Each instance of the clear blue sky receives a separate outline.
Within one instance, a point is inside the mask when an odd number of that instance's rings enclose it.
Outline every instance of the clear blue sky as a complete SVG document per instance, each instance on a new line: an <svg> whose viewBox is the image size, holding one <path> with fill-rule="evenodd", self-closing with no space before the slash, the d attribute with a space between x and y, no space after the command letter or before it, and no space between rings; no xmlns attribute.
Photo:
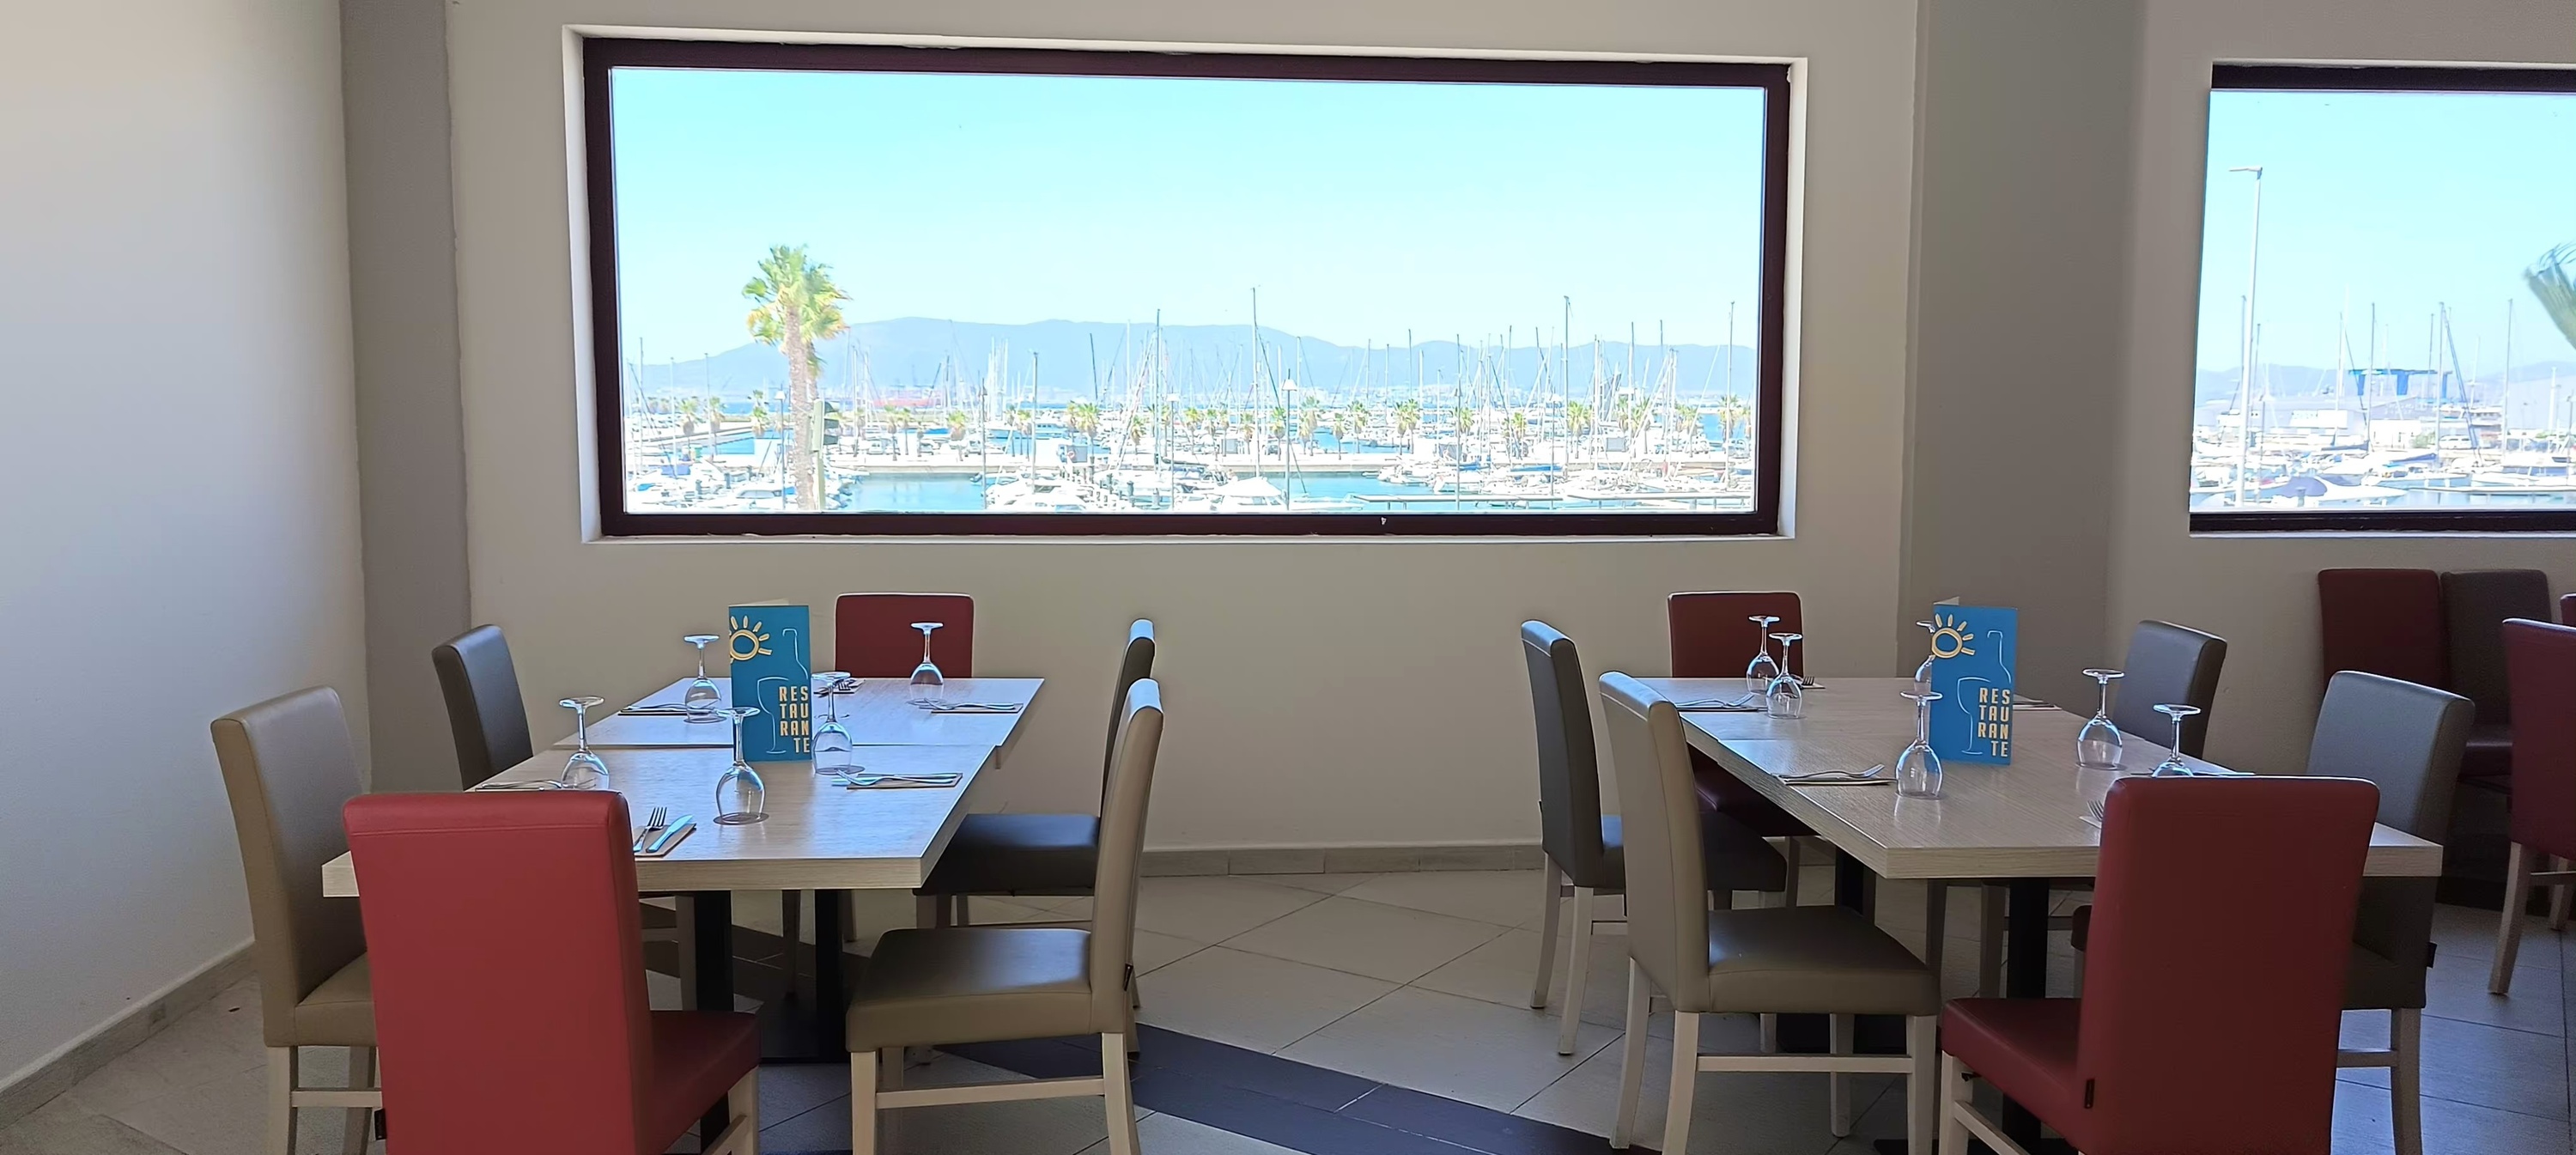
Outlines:
<svg viewBox="0 0 2576 1155"><path fill-rule="evenodd" d="M2472 372L2491 376L2502 367L2507 301L2513 301L2513 360L2517 366L2576 357L2522 281L2522 271L2551 246L2576 240L2576 95L2221 91L2213 94L2198 358L2201 369L2233 370L2241 361L2240 303L2245 290L2253 177L2229 167L2264 166L2260 306L2263 363L2335 366L2338 316L2349 301L2353 357L2369 360L2369 307L2376 301L2389 364L2423 368L2431 314L2448 301L2460 359Z"/></svg>
<svg viewBox="0 0 2576 1155"><path fill-rule="evenodd" d="M1752 345L1758 277L1762 94L1754 90L627 70L614 73L621 281L630 356L638 334L655 362L744 344L742 286L768 245L804 242L847 292L852 322L912 316L1001 323L1134 320L1242 324L1258 286L1263 325L1346 344L1489 335L1557 337L1565 295L1574 297L1574 339L1626 337L1630 321L1650 341L1660 320L1674 343L1722 342L1729 301L1739 301L1738 343Z"/></svg>

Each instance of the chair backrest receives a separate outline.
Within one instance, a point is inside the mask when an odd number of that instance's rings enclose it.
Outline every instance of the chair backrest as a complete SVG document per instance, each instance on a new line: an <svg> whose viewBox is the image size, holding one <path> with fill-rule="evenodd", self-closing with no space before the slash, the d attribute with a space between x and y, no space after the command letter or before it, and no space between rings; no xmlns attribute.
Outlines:
<svg viewBox="0 0 2576 1155"><path fill-rule="evenodd" d="M2158 704L2188 704L2203 711L2186 721L2182 729L2182 753L2201 757L2227 644L2216 636L2171 623L2150 620L2136 626L2123 664L2125 676L2115 689L2112 720L2119 729L2161 745L2174 741L2172 722L2152 708Z"/></svg>
<svg viewBox="0 0 2576 1155"><path fill-rule="evenodd" d="M498 627L484 624L434 648L432 654L458 755L462 788L469 789L533 756L530 729L513 662L505 639Z"/></svg>
<svg viewBox="0 0 2576 1155"><path fill-rule="evenodd" d="M2549 579L2543 571L2528 568L2445 572L2441 578L2449 646L2449 681L2446 687L2476 702L2479 723L2498 724L2512 720L2511 697L2501 623L2516 618L2546 622L2550 615Z"/></svg>
<svg viewBox="0 0 2576 1155"><path fill-rule="evenodd" d="M1686 592L1669 595L1667 605L1669 644L1673 677L1741 677L1764 643L1762 632L1749 618L1760 614L1780 618L1768 632L1803 633L1800 597L1796 592ZM1807 645L1802 641L1790 655L1790 672L1804 677Z"/></svg>
<svg viewBox="0 0 2576 1155"><path fill-rule="evenodd" d="M387 1117L398 1119L407 1151L486 1151L503 1132L510 1150L626 1155L640 1149L654 1060L645 986L629 815L623 796L610 792L374 795L351 801L345 814L367 930Z"/></svg>
<svg viewBox="0 0 2576 1155"><path fill-rule="evenodd" d="M2509 827L2511 839L2537 851L2576 858L2576 628L2528 620L2511 620L2502 625L2514 705L2512 724L2512 790Z"/></svg>
<svg viewBox="0 0 2576 1155"><path fill-rule="evenodd" d="M368 950L361 922L353 905L323 896L320 869L349 848L339 817L342 806L364 790L339 696L330 688L317 686L269 700L214 720L211 730L237 831L255 935L253 956L261 981L263 1033L268 1047L294 1046L293 1009L320 984Z"/></svg>
<svg viewBox="0 0 2576 1155"><path fill-rule="evenodd" d="M2576 626L2576 591L2561 596L2559 622L2565 625Z"/></svg>
<svg viewBox="0 0 2576 1155"><path fill-rule="evenodd" d="M2346 671L2333 675L2320 708L2306 769L2308 775L2360 778L2379 788L2378 823L2436 842L2447 841L2454 791L2475 709L2467 699L2440 689L2369 673ZM2437 879L2430 878L2365 878L2354 921L2353 942L2399 964L2419 999L2430 962Z"/></svg>
<svg viewBox="0 0 2576 1155"><path fill-rule="evenodd" d="M942 622L944 627L932 633L931 656L945 677L973 677L974 601L970 595L949 593L852 593L839 596L835 609L835 669L856 677L908 677L923 657L921 635L912 622Z"/></svg>
<svg viewBox="0 0 2576 1155"><path fill-rule="evenodd" d="M2075 1057L2095 1123L2135 1151L2326 1151L2332 1121L2337 1045L2353 917L2378 791L2369 783L2351 779L2296 777L2130 778L2114 783L2107 798Z"/></svg>
<svg viewBox="0 0 2576 1155"><path fill-rule="evenodd" d="M2329 678L2343 670L2358 670L2436 688L2447 685L2448 653L2440 574L2430 569L2340 568L2318 571L2323 671Z"/></svg>
<svg viewBox="0 0 2576 1155"><path fill-rule="evenodd" d="M1131 626L1123 653L1108 721L1102 785L1102 806L1107 806L1109 782L1115 767L1119 737L1126 714L1128 694L1135 683L1151 677L1157 648L1153 622L1148 619L1137 619Z"/></svg>
<svg viewBox="0 0 2576 1155"><path fill-rule="evenodd" d="M1616 672L1602 675L1600 688L1621 809L1630 956L1671 996L1676 1011L1708 1011L1706 877L1696 793L1678 711L1672 702L1632 677Z"/></svg>
<svg viewBox="0 0 2576 1155"><path fill-rule="evenodd" d="M1574 641L1542 621L1524 621L1519 632L1528 673L1536 731L1537 764L1543 845L1546 856L1578 886L1600 889L1618 889L1622 883L1609 871L1603 847L1598 759L1589 704L1589 689Z"/></svg>
<svg viewBox="0 0 2576 1155"><path fill-rule="evenodd" d="M1095 1025L1102 1031L1124 1031L1131 1006L1133 943L1143 836L1148 816L1150 793L1165 720L1157 682L1149 678L1137 681L1128 692L1109 779L1109 794L1104 804L1094 883L1094 901L1088 965Z"/></svg>

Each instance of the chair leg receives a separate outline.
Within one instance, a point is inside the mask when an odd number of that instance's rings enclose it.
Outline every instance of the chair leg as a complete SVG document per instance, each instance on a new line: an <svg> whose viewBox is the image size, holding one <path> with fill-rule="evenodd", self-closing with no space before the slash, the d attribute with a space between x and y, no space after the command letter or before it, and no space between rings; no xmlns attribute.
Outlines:
<svg viewBox="0 0 2576 1155"><path fill-rule="evenodd" d="M346 1111L347 1120L343 1143L344 1155L364 1155L372 1137L372 1108L351 1108ZM347 1087L353 1090L362 1090L374 1087L375 1048L366 1047L348 1047L348 1070Z"/></svg>
<svg viewBox="0 0 2576 1155"><path fill-rule="evenodd" d="M1968 1132L1959 1113L1972 1108L1972 1091L1964 1067L1955 1056L1944 1054L1940 1056L1940 1109L1938 1155L1969 1155Z"/></svg>
<svg viewBox="0 0 2576 1155"><path fill-rule="evenodd" d="M1110 1155L1138 1155L1139 1144L1127 1062L1127 1042L1125 1036L1113 1033L1101 1035L1101 1058L1103 1066L1103 1093Z"/></svg>
<svg viewBox="0 0 2576 1155"><path fill-rule="evenodd" d="M1665 1133L1661 1151L1679 1154L1686 1152L1698 1071L1700 1014L1676 1010L1675 1014Z"/></svg>
<svg viewBox="0 0 2576 1155"><path fill-rule="evenodd" d="M2553 933L2565 931L2569 924L2571 899L2576 899L2576 886L2561 884L2551 886L2549 928ZM2559 856L2550 856L2550 870L2563 872L2570 869L2571 859Z"/></svg>
<svg viewBox="0 0 2576 1155"><path fill-rule="evenodd" d="M695 899L693 895L679 894L675 900L678 959L676 974L680 984L680 1008L684 1010L698 1010Z"/></svg>
<svg viewBox="0 0 2576 1155"><path fill-rule="evenodd" d="M1852 1126L1852 1108L1850 1090L1850 1076L1846 1073L1829 1073L1829 1130L1837 1139L1849 1137ZM1829 1053L1835 1055L1849 1055L1853 1053L1855 1022L1854 1016L1843 1014L1829 1015Z"/></svg>
<svg viewBox="0 0 2576 1155"><path fill-rule="evenodd" d="M879 1124L876 1098L880 1080L881 1054L860 1052L852 1055L851 1069L852 1155L875 1155L878 1146Z"/></svg>
<svg viewBox="0 0 2576 1155"><path fill-rule="evenodd" d="M294 1047L268 1048L269 1063L268 1148L269 1155L293 1155L295 1134L294 1111L292 1100L298 1076L298 1052Z"/></svg>
<svg viewBox="0 0 2576 1155"><path fill-rule="evenodd" d="M1553 970L1557 935L1560 923L1560 899L1561 875L1552 861L1545 861L1541 872L1544 892L1543 916L1536 973L1530 1004L1532 1009L1543 1009L1547 1004Z"/></svg>
<svg viewBox="0 0 2576 1155"><path fill-rule="evenodd" d="M2420 1068L2422 1011L2418 1009L2397 1009L2392 1012L2391 1031L2391 1077L2395 1155L2422 1155Z"/></svg>
<svg viewBox="0 0 2576 1155"><path fill-rule="evenodd" d="M1978 983L1978 997L2001 997L2003 991L2004 951L2009 892L2005 887L1981 884L1980 941Z"/></svg>
<svg viewBox="0 0 2576 1155"><path fill-rule="evenodd" d="M2490 978L2490 993L2496 995L2508 995L2518 951L2533 865L2526 847L2518 842L2509 846L2506 887L2498 937Z"/></svg>
<svg viewBox="0 0 2576 1155"><path fill-rule="evenodd" d="M1912 1068L1906 1078L1908 1151L1920 1151L1930 1155L1934 1147L1940 1103L1936 1096L1940 1055L1937 1039L1939 1018L1937 1014L1908 1018L1908 1054Z"/></svg>
<svg viewBox="0 0 2576 1155"><path fill-rule="evenodd" d="M1648 1027L1649 980L1639 964L1632 957L1628 964L1628 991L1625 1012L1618 1102L1611 1140L1612 1148L1625 1149L1631 1145L1635 1133L1636 1115L1641 1093Z"/></svg>
<svg viewBox="0 0 2576 1155"><path fill-rule="evenodd" d="M1562 1008L1557 1053L1564 1055L1573 1055L1585 992L1589 957L1593 933L1593 910L1594 892L1590 887L1573 887L1572 913L1572 940L1566 968L1567 986Z"/></svg>
<svg viewBox="0 0 2576 1155"><path fill-rule="evenodd" d="M704 1146L705 1155L757 1155L759 1129L758 1106L758 1068L754 1067L730 1089L727 1096L728 1124L722 1133L713 1141Z"/></svg>

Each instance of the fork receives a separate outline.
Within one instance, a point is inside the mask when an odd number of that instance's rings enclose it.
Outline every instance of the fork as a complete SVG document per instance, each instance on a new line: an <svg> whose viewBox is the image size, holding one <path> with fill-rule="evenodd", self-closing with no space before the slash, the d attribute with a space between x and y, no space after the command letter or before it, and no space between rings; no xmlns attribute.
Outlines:
<svg viewBox="0 0 2576 1155"><path fill-rule="evenodd" d="M644 847L657 835L668 826L667 807L657 806L650 811L642 832L634 840L633 853L641 853Z"/></svg>

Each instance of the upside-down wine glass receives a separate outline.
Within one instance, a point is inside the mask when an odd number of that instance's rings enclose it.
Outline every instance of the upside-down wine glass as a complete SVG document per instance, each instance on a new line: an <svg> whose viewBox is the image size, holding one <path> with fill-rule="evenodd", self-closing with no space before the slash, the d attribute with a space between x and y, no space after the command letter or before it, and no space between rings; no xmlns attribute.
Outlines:
<svg viewBox="0 0 2576 1155"><path fill-rule="evenodd" d="M923 633L924 649L922 660L912 673L910 680L911 704L933 708L940 704L943 696L944 676L931 657L932 632L943 627L945 623L929 622L916 622L911 625Z"/></svg>
<svg viewBox="0 0 2576 1155"><path fill-rule="evenodd" d="M1936 657L1927 651L1927 656L1918 667L1913 676L1913 692L1919 694L1931 692L1932 676ZM1914 624L1930 633L1938 631L1937 623L1931 621L1920 621Z"/></svg>
<svg viewBox="0 0 2576 1155"><path fill-rule="evenodd" d="M1780 665L1771 658L1769 647L1770 626L1780 620L1777 616L1756 615L1748 618L1757 625L1758 654L1748 666L1745 676L1748 696L1765 694L1772 680L1782 671Z"/></svg>
<svg viewBox="0 0 2576 1155"><path fill-rule="evenodd" d="M1943 698L1937 691L1908 692L1902 696L1916 703L1915 738L1897 757L1894 769L1895 790L1901 797L1936 799L1942 797L1942 765L1929 743L1929 723L1931 703Z"/></svg>
<svg viewBox="0 0 2576 1155"><path fill-rule="evenodd" d="M744 747L742 721L763 712L759 707L739 706L720 709L716 713L732 721L734 762L716 781L716 812L713 822L725 825L745 825L764 821L769 817L765 811L765 784L747 760Z"/></svg>
<svg viewBox="0 0 2576 1155"><path fill-rule="evenodd" d="M817 692L825 701L825 719L814 731L810 746L816 773L831 773L850 769L855 753L854 738L837 715L837 699L831 690L848 677L844 672L833 671L814 675L823 688Z"/></svg>
<svg viewBox="0 0 2576 1155"><path fill-rule="evenodd" d="M2124 671L2107 669L2087 669L2082 672L2097 681L2099 688L2097 711L2080 730L2076 744L2077 766L2084 770L2114 771L2120 768L2123 758L2123 737L2108 714L2112 682L2124 677Z"/></svg>
<svg viewBox="0 0 2576 1155"><path fill-rule="evenodd" d="M691 723L711 724L723 720L716 711L723 698L720 690L706 672L704 652L705 646L719 639L720 635L710 634L685 635L683 641L695 646L697 651L697 675L685 690L682 704L688 712L686 720Z"/></svg>
<svg viewBox="0 0 2576 1155"><path fill-rule="evenodd" d="M1765 690L1765 713L1773 719L1795 720L1803 718L1803 689L1797 678L1788 671L1795 666L1791 659L1794 645L1803 637L1797 633L1778 633L1769 635L1769 639L1779 641L1782 647L1781 669L1771 680Z"/></svg>
<svg viewBox="0 0 2576 1155"><path fill-rule="evenodd" d="M608 772L605 763L587 745L586 709L603 704L604 699L594 696L576 696L560 700L559 705L574 711L576 718L576 750L569 758L557 781L559 788L586 789L604 783Z"/></svg>
<svg viewBox="0 0 2576 1155"><path fill-rule="evenodd" d="M2202 712L2198 707L2181 704L2158 704L2153 708L2173 720L2174 735L2168 756L2151 770L2151 777L2191 776L2192 772L2180 749L2185 720Z"/></svg>

